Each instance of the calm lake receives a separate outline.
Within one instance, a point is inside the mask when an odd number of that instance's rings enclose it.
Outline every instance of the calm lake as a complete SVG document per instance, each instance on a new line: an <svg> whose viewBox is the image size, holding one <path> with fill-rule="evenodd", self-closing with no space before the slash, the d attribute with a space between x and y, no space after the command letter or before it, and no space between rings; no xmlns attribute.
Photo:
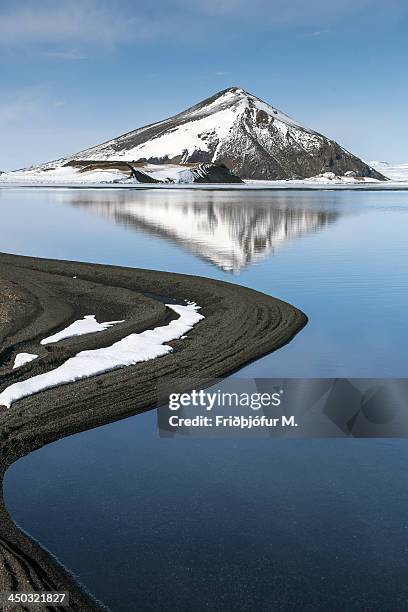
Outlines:
<svg viewBox="0 0 408 612"><path fill-rule="evenodd" d="M16 462L5 475L5 500L14 520L66 565L87 588L114 611L153 610L338 610L375 610L408 609L408 440L164 440L157 437L154 411L58 441ZM286 300L306 312L310 322L289 345L241 369L237 377L407 377L408 365L408 260L407 253L408 191L253 191L38 189L0 189L1 226L0 250L20 254L132 266L201 275L242 284Z"/></svg>

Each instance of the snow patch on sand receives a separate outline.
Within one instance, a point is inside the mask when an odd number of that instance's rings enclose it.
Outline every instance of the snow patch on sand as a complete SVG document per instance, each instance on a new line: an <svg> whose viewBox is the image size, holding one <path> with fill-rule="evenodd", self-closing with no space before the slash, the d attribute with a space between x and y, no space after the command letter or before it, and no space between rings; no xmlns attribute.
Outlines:
<svg viewBox="0 0 408 612"><path fill-rule="evenodd" d="M103 331L114 325L125 322L122 320L97 323L95 315L87 315L82 319L76 321L64 329L57 333L41 340L40 345L46 345L58 342L64 339L96 332Z"/></svg>
<svg viewBox="0 0 408 612"><path fill-rule="evenodd" d="M39 356L35 354L25 353L18 353L15 358L13 366L13 370L20 367L26 363L28 363L34 360Z"/></svg>
<svg viewBox="0 0 408 612"><path fill-rule="evenodd" d="M197 311L201 308L192 302L185 306L179 305L168 305L166 306L178 314L179 318L171 321L168 325L157 327L151 330L147 330L139 334L131 334L108 347L80 352L57 368L53 370L14 384L6 388L0 395L0 404L9 408L13 402L38 392L82 379L94 376L111 370L150 360L167 354L173 350L171 346L163 343L178 339L192 329L194 325L205 317Z"/></svg>

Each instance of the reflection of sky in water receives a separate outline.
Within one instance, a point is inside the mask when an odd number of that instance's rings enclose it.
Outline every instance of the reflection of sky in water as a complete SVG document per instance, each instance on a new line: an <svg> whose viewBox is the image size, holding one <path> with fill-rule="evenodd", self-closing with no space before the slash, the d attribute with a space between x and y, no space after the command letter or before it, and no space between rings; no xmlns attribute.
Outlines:
<svg viewBox="0 0 408 612"><path fill-rule="evenodd" d="M244 374L268 376L404 376L407 370L406 349L408 334L405 318L408 300L408 263L406 241L408 194L404 192L248 192L87 190L21 190L0 190L2 217L0 249L18 253L141 267L207 276L240 283L288 301L301 308L309 317L310 323L289 345L244 368ZM234 268L234 274L222 268Z"/></svg>
<svg viewBox="0 0 408 612"><path fill-rule="evenodd" d="M347 611L406 609L408 557L405 544L408 495L406 483L407 445L405 440L160 440L155 433L155 413L151 412L58 441L18 461L6 475L5 489L8 506L17 522L52 551L115 611L176 609L247 610L336 610L341 602ZM0 249L26 254L128 265L202 275L240 283L293 302L309 315L309 324L290 344L242 369L238 376L406 376L408 265L406 241L408 193L335 192L252 194L193 192L164 192L26 191L0 191L2 218ZM214 261L214 251L220 258L234 254L236 274L221 269L222 260ZM147 212L150 219L123 219L122 207ZM192 221L191 241L185 227L182 241L174 218ZM226 233L226 249L219 240L215 249L211 226ZM168 210L160 222L151 222L155 207Z"/></svg>
<svg viewBox="0 0 408 612"><path fill-rule="evenodd" d="M154 411L65 439L29 455L12 466L5 478L5 498L13 517L63 561L99 597L116 612L178 610L211 611L299 610L318 611L405 610L408 594L406 537L408 498L406 471L408 447L406 440L277 440L189 439L174 441L157 438Z"/></svg>

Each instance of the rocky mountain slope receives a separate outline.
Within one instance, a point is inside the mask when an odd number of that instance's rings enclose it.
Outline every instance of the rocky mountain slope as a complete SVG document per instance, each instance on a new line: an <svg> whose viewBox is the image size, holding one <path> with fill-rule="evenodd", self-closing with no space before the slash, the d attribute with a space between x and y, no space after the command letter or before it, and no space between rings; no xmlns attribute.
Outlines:
<svg viewBox="0 0 408 612"><path fill-rule="evenodd" d="M385 180L383 175L330 139L303 126L272 106L241 89L235 87L224 90L188 109L170 118L135 130L105 143L81 152L60 162L78 160L115 160L161 164L211 163L224 164L235 174L242 178L275 180L311 177L329 171L339 175L354 171L355 175Z"/></svg>

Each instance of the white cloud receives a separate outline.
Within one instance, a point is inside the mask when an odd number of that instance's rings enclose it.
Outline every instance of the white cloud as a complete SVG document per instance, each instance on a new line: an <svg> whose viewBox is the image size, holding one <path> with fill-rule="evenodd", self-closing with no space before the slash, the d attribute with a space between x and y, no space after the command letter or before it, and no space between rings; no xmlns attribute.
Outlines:
<svg viewBox="0 0 408 612"><path fill-rule="evenodd" d="M0 9L0 45L14 47L35 44L46 45L66 42L113 45L123 41L148 39L158 34L157 25L153 24L146 16L129 14L125 7L122 11L120 5L106 5L96 0L63 0L51 2L47 0L43 2L28 2L20 4L15 3L7 8ZM75 59L72 51L70 59Z"/></svg>
<svg viewBox="0 0 408 612"><path fill-rule="evenodd" d="M329 33L331 31L328 29L321 29L323 30L319 30L313 31L308 34L306 34L306 36L313 37L320 37L325 35Z"/></svg>
<svg viewBox="0 0 408 612"><path fill-rule="evenodd" d="M246 20L249 24L258 21L262 24L267 24L272 27L295 27L310 26L316 28L316 33L323 25L353 20L358 15L378 15L379 20L404 9L404 0L388 0L388 4L381 0L343 0L336 2L328 2L324 0L253 0L249 3L245 0L175 0L177 4L185 10L213 17L228 18L232 20Z"/></svg>

